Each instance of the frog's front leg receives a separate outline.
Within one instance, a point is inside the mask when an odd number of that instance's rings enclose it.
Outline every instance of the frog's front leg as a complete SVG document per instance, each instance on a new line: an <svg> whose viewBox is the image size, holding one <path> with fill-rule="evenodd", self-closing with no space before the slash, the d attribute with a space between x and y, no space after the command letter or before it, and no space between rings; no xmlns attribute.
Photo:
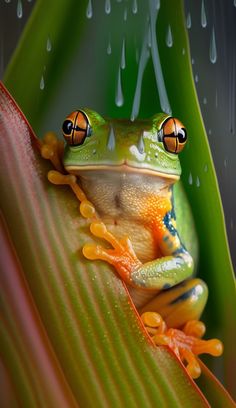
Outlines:
<svg viewBox="0 0 236 408"><path fill-rule="evenodd" d="M159 224L157 222L153 227L155 235L162 242L157 243L163 252L165 251L167 255L149 262L142 264L136 256L132 246L131 241L127 238L118 241L111 233L109 233L103 223L95 223L91 225L91 232L98 237L104 239L112 245L113 249L107 249L99 245L93 244L86 244L83 250L84 256L91 260L99 259L104 260L113 265L120 276L128 284L140 288L150 290L158 290L176 285L191 275L193 270L193 262L192 258L182 245L177 233L171 245L169 243L167 239L171 234L164 221Z"/></svg>

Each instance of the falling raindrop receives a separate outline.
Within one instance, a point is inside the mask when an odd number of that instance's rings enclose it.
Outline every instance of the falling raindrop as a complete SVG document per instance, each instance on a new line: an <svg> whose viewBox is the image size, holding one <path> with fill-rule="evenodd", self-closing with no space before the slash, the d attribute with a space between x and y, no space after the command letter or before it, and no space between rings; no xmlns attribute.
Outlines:
<svg viewBox="0 0 236 408"><path fill-rule="evenodd" d="M124 21L127 21L127 13L128 15L127 7L125 7L124 12L124 18L123 16Z"/></svg>
<svg viewBox="0 0 236 408"><path fill-rule="evenodd" d="M192 58L191 62L193 66L195 64L195 60Z"/></svg>
<svg viewBox="0 0 236 408"><path fill-rule="evenodd" d="M17 5L17 16L20 20L22 18L23 14L22 1L20 0L18 0Z"/></svg>
<svg viewBox="0 0 236 408"><path fill-rule="evenodd" d="M236 0L234 0L234 5L236 8Z"/></svg>
<svg viewBox="0 0 236 408"><path fill-rule="evenodd" d="M189 175L188 182L191 186L193 182L192 174L190 173Z"/></svg>
<svg viewBox="0 0 236 408"><path fill-rule="evenodd" d="M207 102L207 98L205 96L203 99L203 104L205 104L206 106Z"/></svg>
<svg viewBox="0 0 236 408"><path fill-rule="evenodd" d="M112 49L111 48L111 44L110 37L108 42L107 49L107 55L111 55Z"/></svg>
<svg viewBox="0 0 236 408"><path fill-rule="evenodd" d="M145 36L142 46L140 57L139 59L138 74L136 85L135 93L133 103L131 117L131 121L135 120L138 115L140 106L141 92L142 81L145 68L150 55L150 53L147 44L147 39Z"/></svg>
<svg viewBox="0 0 236 408"><path fill-rule="evenodd" d="M196 186L199 187L200 187L200 180L198 176L197 175L196 182Z"/></svg>
<svg viewBox="0 0 236 408"><path fill-rule="evenodd" d="M110 14L111 10L111 4L110 0L105 0L105 12L106 14Z"/></svg>
<svg viewBox="0 0 236 408"><path fill-rule="evenodd" d="M184 47L182 50L182 55L185 55L186 51Z"/></svg>
<svg viewBox="0 0 236 408"><path fill-rule="evenodd" d="M121 107L123 105L124 101L123 93L122 89L121 78L121 71L119 67L118 76L117 88L116 93L115 102L118 107Z"/></svg>
<svg viewBox="0 0 236 408"><path fill-rule="evenodd" d="M204 29L207 25L207 23L206 14L204 0L202 0L201 9L201 25Z"/></svg>
<svg viewBox="0 0 236 408"><path fill-rule="evenodd" d="M216 102L216 108L218 108L218 93L216 88L216 99L215 104Z"/></svg>
<svg viewBox="0 0 236 408"><path fill-rule="evenodd" d="M216 47L215 32L214 27L213 25L212 32L210 42L210 49L209 53L210 57L210 60L213 64L216 63L217 59L217 51Z"/></svg>
<svg viewBox="0 0 236 408"><path fill-rule="evenodd" d="M48 37L46 46L46 50L49 52L50 52L52 48L52 44L50 38Z"/></svg>
<svg viewBox="0 0 236 408"><path fill-rule="evenodd" d="M227 165L227 159L225 157L224 162L224 166L226 169Z"/></svg>
<svg viewBox="0 0 236 408"><path fill-rule="evenodd" d="M125 38L123 38L122 47L121 57L121 61L120 65L122 69L125 69L126 65L126 61L125 50Z"/></svg>
<svg viewBox="0 0 236 408"><path fill-rule="evenodd" d="M150 49L152 45L151 36L151 28L149 23L148 32L148 46Z"/></svg>
<svg viewBox="0 0 236 408"><path fill-rule="evenodd" d="M188 12L186 20L186 26L189 30L190 29L192 24L191 20L191 16L190 12Z"/></svg>
<svg viewBox="0 0 236 408"><path fill-rule="evenodd" d="M10 3L12 1L10 0L5 0L5 3Z"/></svg>
<svg viewBox="0 0 236 408"><path fill-rule="evenodd" d="M234 226L234 222L232 218L231 217L230 226L231 230L233 230ZM236 6L236 0L235 1L235 8Z"/></svg>
<svg viewBox="0 0 236 408"><path fill-rule="evenodd" d="M166 38L166 44L168 47L172 47L173 45L173 38L171 28L169 24L167 31Z"/></svg>
<svg viewBox="0 0 236 408"><path fill-rule="evenodd" d="M198 75L196 73L195 78L195 82L198 83L199 79Z"/></svg>
<svg viewBox="0 0 236 408"><path fill-rule="evenodd" d="M160 8L160 0L156 0L156 7L155 5L157 12Z"/></svg>
<svg viewBox="0 0 236 408"><path fill-rule="evenodd" d="M210 135L212 134L212 130L210 128L208 131L209 136Z"/></svg>
<svg viewBox="0 0 236 408"><path fill-rule="evenodd" d="M93 13L92 0L88 0L88 3L86 11L86 17L89 19L91 19L93 15Z"/></svg>
<svg viewBox="0 0 236 408"><path fill-rule="evenodd" d="M43 90L45 86L44 78L42 74L42 76L40 82L40 89Z"/></svg>
<svg viewBox="0 0 236 408"><path fill-rule="evenodd" d="M138 10L137 0L133 0L132 10L133 14L137 14Z"/></svg>

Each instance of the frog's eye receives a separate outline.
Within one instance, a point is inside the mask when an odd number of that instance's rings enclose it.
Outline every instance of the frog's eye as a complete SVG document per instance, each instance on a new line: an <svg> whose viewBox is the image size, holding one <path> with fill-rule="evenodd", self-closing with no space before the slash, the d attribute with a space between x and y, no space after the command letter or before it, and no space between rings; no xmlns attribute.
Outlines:
<svg viewBox="0 0 236 408"><path fill-rule="evenodd" d="M63 133L63 135L67 143L72 146L77 146L83 144L86 137L91 135L91 128L88 117L87 116L84 111L78 110L76 111L71 113L66 119L63 123L62 127Z"/></svg>
<svg viewBox="0 0 236 408"><path fill-rule="evenodd" d="M169 118L163 123L161 133L161 139L164 145L165 149L169 152L178 154L178 153L182 151L186 143L187 139L187 132L183 125L178 119L174 118Z"/></svg>

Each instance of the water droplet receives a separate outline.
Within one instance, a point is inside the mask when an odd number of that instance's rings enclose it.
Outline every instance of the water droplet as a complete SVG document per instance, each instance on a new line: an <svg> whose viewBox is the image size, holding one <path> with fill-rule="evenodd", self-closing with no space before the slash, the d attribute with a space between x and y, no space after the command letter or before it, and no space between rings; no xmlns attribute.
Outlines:
<svg viewBox="0 0 236 408"><path fill-rule="evenodd" d="M118 76L117 88L116 93L115 102L118 107L121 107L123 105L124 101L123 93L122 89L121 76L121 71L119 67Z"/></svg>
<svg viewBox="0 0 236 408"><path fill-rule="evenodd" d="M138 10L137 0L133 0L132 10L133 14L137 14Z"/></svg>
<svg viewBox="0 0 236 408"><path fill-rule="evenodd" d="M182 55L185 55L186 51L184 47L182 50Z"/></svg>
<svg viewBox="0 0 236 408"><path fill-rule="evenodd" d="M149 23L148 34L148 46L150 49L152 45L151 36L151 28Z"/></svg>
<svg viewBox="0 0 236 408"><path fill-rule="evenodd" d="M224 162L224 166L226 169L227 165L227 159L225 157Z"/></svg>
<svg viewBox="0 0 236 408"><path fill-rule="evenodd" d="M198 75L196 73L195 78L195 82L198 83L199 79Z"/></svg>
<svg viewBox="0 0 236 408"><path fill-rule="evenodd" d="M208 131L209 136L210 135L212 134L212 130L210 128Z"/></svg>
<svg viewBox="0 0 236 408"><path fill-rule="evenodd" d="M144 139L143 141L143 136L142 133L139 139L137 147L140 154L143 154L145 150Z"/></svg>
<svg viewBox="0 0 236 408"><path fill-rule="evenodd" d="M124 12L124 18L123 16L124 21L127 21L127 16L128 12L127 7L125 7Z"/></svg>
<svg viewBox="0 0 236 408"><path fill-rule="evenodd" d="M234 5L236 8L236 0L234 0Z"/></svg>
<svg viewBox="0 0 236 408"><path fill-rule="evenodd" d="M192 58L191 62L193 66L195 64L195 60Z"/></svg>
<svg viewBox="0 0 236 408"><path fill-rule="evenodd" d="M111 151L113 151L115 149L116 143L115 135L114 130L112 125L111 124L108 138L107 147L107 149Z"/></svg>
<svg viewBox="0 0 236 408"><path fill-rule="evenodd" d="M107 55L111 55L112 49L111 48L111 44L110 37L108 42L107 49Z"/></svg>
<svg viewBox="0 0 236 408"><path fill-rule="evenodd" d="M22 1L20 0L18 0L17 5L17 16L20 20L22 18L23 14Z"/></svg>
<svg viewBox="0 0 236 408"><path fill-rule="evenodd" d="M93 15L93 13L92 0L88 0L88 3L86 11L86 17L89 19L91 19Z"/></svg>
<svg viewBox="0 0 236 408"><path fill-rule="evenodd" d="M125 38L123 38L122 47L121 57L121 61L120 65L122 69L125 69L126 65L126 61L125 50Z"/></svg>
<svg viewBox="0 0 236 408"><path fill-rule="evenodd" d="M49 37L48 36L46 47L46 49L49 53L51 51L52 47L51 41Z"/></svg>
<svg viewBox="0 0 236 408"><path fill-rule="evenodd" d="M45 86L44 78L42 74L42 76L40 82L40 89L43 90Z"/></svg>
<svg viewBox="0 0 236 408"><path fill-rule="evenodd" d="M191 172L189 175L188 182L191 186L193 184L193 180Z"/></svg>
<svg viewBox="0 0 236 408"><path fill-rule="evenodd" d="M216 89L215 100L215 105L217 109L218 107L218 93Z"/></svg>
<svg viewBox="0 0 236 408"><path fill-rule="evenodd" d="M106 14L110 14L111 10L111 4L110 0L105 0L105 12Z"/></svg>
<svg viewBox="0 0 236 408"><path fill-rule="evenodd" d="M208 165L206 163L204 167L204 172L208 172Z"/></svg>
<svg viewBox="0 0 236 408"><path fill-rule="evenodd" d="M200 187L200 180L198 176L197 175L196 182L196 186L199 187Z"/></svg>
<svg viewBox="0 0 236 408"><path fill-rule="evenodd" d="M173 38L171 28L169 24L167 31L166 38L166 44L168 47L172 47L173 45Z"/></svg>
<svg viewBox="0 0 236 408"><path fill-rule="evenodd" d="M191 23L192 25L191 20L191 16L190 12L188 12L186 20L186 26L189 30L191 27Z"/></svg>
<svg viewBox="0 0 236 408"><path fill-rule="evenodd" d="M209 53L210 57L210 60L213 64L216 63L217 59L217 50L216 46L215 33L214 27L213 25L212 32L210 42L210 49Z"/></svg>
<svg viewBox="0 0 236 408"><path fill-rule="evenodd" d="M207 25L207 23L206 14L204 0L202 0L201 9L201 25L204 29Z"/></svg>
<svg viewBox="0 0 236 408"><path fill-rule="evenodd" d="M203 99L203 104L205 104L206 106L207 102L207 98L205 96Z"/></svg>
<svg viewBox="0 0 236 408"><path fill-rule="evenodd" d="M232 218L231 217L230 226L231 230L233 230L234 226L234 222ZM235 1L235 8L236 6L236 0Z"/></svg>

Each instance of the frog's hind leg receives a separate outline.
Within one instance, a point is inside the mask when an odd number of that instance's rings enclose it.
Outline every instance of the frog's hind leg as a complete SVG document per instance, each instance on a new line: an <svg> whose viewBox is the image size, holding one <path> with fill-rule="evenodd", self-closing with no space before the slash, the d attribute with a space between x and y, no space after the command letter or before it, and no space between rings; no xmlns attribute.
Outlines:
<svg viewBox="0 0 236 408"><path fill-rule="evenodd" d="M198 320L202 313L206 303L208 295L208 290L206 285L201 279L191 279L184 282L169 289L165 290L160 293L140 310L140 314L147 312L158 312L165 321L168 327L175 328L179 328L185 325L189 320Z"/></svg>

